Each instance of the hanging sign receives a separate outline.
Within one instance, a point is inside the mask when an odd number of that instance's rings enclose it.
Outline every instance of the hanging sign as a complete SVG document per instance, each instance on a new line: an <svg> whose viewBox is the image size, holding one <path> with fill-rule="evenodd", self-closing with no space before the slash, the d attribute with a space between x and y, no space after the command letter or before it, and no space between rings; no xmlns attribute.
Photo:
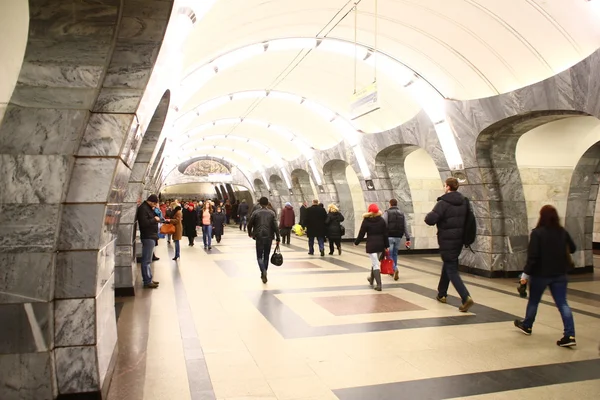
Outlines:
<svg viewBox="0 0 600 400"><path fill-rule="evenodd" d="M353 94L350 113L351 115L351 119L354 120L379 109L377 82L373 82L373 83Z"/></svg>

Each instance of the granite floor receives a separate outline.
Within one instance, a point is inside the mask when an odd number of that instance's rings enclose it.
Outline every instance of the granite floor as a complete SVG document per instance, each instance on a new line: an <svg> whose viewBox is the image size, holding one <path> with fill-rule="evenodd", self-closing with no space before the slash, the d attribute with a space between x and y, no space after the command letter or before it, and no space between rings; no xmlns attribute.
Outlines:
<svg viewBox="0 0 600 400"><path fill-rule="evenodd" d="M453 296L445 306L434 299L441 262L434 256L402 256L399 282L386 276L381 294L369 288L365 278L369 263L363 248L343 243L343 255L309 256L306 249L306 239L293 237L291 245L282 247L284 266L269 268L269 282L263 286L256 263L253 241L235 228L227 228L222 242L206 253L200 239L194 248L182 241L182 256L178 263L172 261L174 247L161 240L156 252L161 259L153 264L155 280L161 281L159 290L138 289L135 298L117 298L119 356L109 395L110 400L299 399L495 399L560 399L571 397L596 400L600 391L600 360L598 356L600 321L600 274L575 277L571 282L569 300L575 315L578 345L575 349L558 348L554 343L562 335L562 322L549 294L545 295L532 336L526 336L515 330L511 321L524 313L526 301L518 296L514 279L498 280L462 275L477 304L466 314L458 312L459 299Z"/></svg>

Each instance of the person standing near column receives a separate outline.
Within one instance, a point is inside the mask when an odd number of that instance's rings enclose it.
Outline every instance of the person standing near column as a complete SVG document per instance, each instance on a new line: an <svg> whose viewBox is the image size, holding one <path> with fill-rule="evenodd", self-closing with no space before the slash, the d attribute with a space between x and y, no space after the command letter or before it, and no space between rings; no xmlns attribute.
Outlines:
<svg viewBox="0 0 600 400"><path fill-rule="evenodd" d="M154 212L154 208L158 206L158 197L153 194L138 207L136 217L140 233L140 237L142 244L142 256L141 269L144 288L158 288L158 282L151 280L153 279L151 268L152 258L155 246L158 239L158 225L160 218Z"/></svg>
<svg viewBox="0 0 600 400"><path fill-rule="evenodd" d="M458 311L467 312L475 304L459 274L458 268L459 264L458 259L463 248L465 225L468 212L469 203L462 194L458 192L459 183L456 178L451 177L446 180L444 188L445 194L438 198L438 202L430 213L425 217L425 223L430 226L437 225L438 232L437 234L440 253L443 263L436 299L442 303L447 303L447 291L451 281L461 298L462 304Z"/></svg>
<svg viewBox="0 0 600 400"><path fill-rule="evenodd" d="M280 236L277 225L276 216L274 212L267 208L269 202L266 197L262 197L259 201L260 208L256 209L252 214L248 223L248 235L256 241L255 243L258 263L261 273L261 279L264 284L268 282L267 273L269 264L272 241L276 236L276 244L280 244Z"/></svg>
<svg viewBox="0 0 600 400"><path fill-rule="evenodd" d="M175 232L172 236L174 242L175 248L175 254L173 260L175 261L180 258L180 240L182 239L183 229L182 222L183 218L181 206L176 206L172 213L169 223L175 226Z"/></svg>
<svg viewBox="0 0 600 400"><path fill-rule="evenodd" d="M398 253L400 247L400 243L403 236L406 236L406 248L410 247L411 243L407 225L407 220L405 215L397 206L398 203L396 199L389 200L390 208L383 213L383 218L387 225L390 248L390 253L391 257L394 262L394 271L393 276L396 281L399 279L399 274L397 265Z"/></svg>
<svg viewBox="0 0 600 400"><path fill-rule="evenodd" d="M369 256L371 263L371 272L367 280L372 287L375 280L376 284L373 290L382 291L381 273L380 269L379 254L383 252L389 248L389 242L386 225L378 206L375 204L371 204L368 209L367 213L363 215L363 220L357 237L353 245L358 246L365 236L367 237L366 244L366 252Z"/></svg>
<svg viewBox="0 0 600 400"><path fill-rule="evenodd" d="M324 257L324 238L326 234L326 227L325 222L327 218L327 213L325 209L319 206L319 200L314 199L312 206L306 210L306 215L303 227L307 232L309 248L309 255L314 255L314 240L317 238L321 257Z"/></svg>
<svg viewBox="0 0 600 400"><path fill-rule="evenodd" d="M189 246L194 246L194 240L197 235L195 227L199 225L198 216L193 203L189 202L182 212L183 218L183 235L188 237Z"/></svg>

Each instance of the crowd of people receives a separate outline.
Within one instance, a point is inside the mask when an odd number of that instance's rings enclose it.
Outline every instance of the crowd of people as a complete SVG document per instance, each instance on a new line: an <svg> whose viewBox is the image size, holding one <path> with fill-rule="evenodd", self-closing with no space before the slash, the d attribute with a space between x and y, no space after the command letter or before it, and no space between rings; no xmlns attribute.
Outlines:
<svg viewBox="0 0 600 400"><path fill-rule="evenodd" d="M267 198L263 197L252 207L243 200L232 205L227 199L224 204L218 200L199 202L193 201L181 204L177 200L159 204L158 197L152 194L139 208L137 216L142 244L142 275L144 288L158 288L159 282L153 280L150 265L154 257L153 250L159 239L159 223L175 225L175 231L166 240L175 242L175 261L180 257L179 242L183 236L188 237L189 246L193 246L197 227L201 226L205 251L211 251L213 236L220 243L226 226L233 221L255 241L256 255L262 282L266 284L273 239L278 249L282 238L284 243L289 245L292 230L297 227L308 236L308 255L315 255L315 240L321 257L325 257L325 241L329 241L329 255L333 255L335 248L342 255L341 239L345 234L344 217L335 203L326 207L316 199L309 208L306 202L301 203L298 224L292 203L286 203L277 217L277 213ZM514 321L514 326L530 336L543 292L549 287L564 324L564 335L556 344L562 347L576 346L573 316L567 301L567 272L572 263L571 254L575 252L575 245L569 234L561 225L557 210L548 204L541 209L538 224L531 234L527 259L519 290L523 294L523 285L529 284L530 290L525 319ZM459 257L464 247L470 245L475 238L467 239L469 228L469 221L475 219L469 200L458 191L460 181L449 177L444 184L444 194L438 198L433 210L426 215L425 224L437 227L437 236L442 265L436 298L440 303L447 304L448 290L451 282L461 299L460 312L467 312L475 304L459 273ZM393 263L392 279L399 280L398 253L402 237L406 237L405 246L410 249L411 242L406 215L400 210L396 199L391 199L387 210L383 213L376 204L371 204L365 213L354 243L356 247L366 238L366 249L371 265L368 283L377 291L382 291L380 260L388 251Z"/></svg>

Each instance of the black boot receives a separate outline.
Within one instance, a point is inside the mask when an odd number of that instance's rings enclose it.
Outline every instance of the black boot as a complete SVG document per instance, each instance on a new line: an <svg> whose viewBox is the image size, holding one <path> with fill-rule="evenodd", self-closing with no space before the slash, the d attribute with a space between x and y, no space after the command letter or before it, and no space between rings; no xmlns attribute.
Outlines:
<svg viewBox="0 0 600 400"><path fill-rule="evenodd" d="M381 277L381 273L380 270L374 270L374 278L376 282L377 285L374 288L374 290L379 291L383 290L382 289Z"/></svg>
<svg viewBox="0 0 600 400"><path fill-rule="evenodd" d="M338 245L337 247L338 251L339 256L340 255L342 254L342 250L341 246Z"/></svg>
<svg viewBox="0 0 600 400"><path fill-rule="evenodd" d="M374 280L374 271L372 267L369 277L367 279L369 283L370 286L373 286Z"/></svg>

